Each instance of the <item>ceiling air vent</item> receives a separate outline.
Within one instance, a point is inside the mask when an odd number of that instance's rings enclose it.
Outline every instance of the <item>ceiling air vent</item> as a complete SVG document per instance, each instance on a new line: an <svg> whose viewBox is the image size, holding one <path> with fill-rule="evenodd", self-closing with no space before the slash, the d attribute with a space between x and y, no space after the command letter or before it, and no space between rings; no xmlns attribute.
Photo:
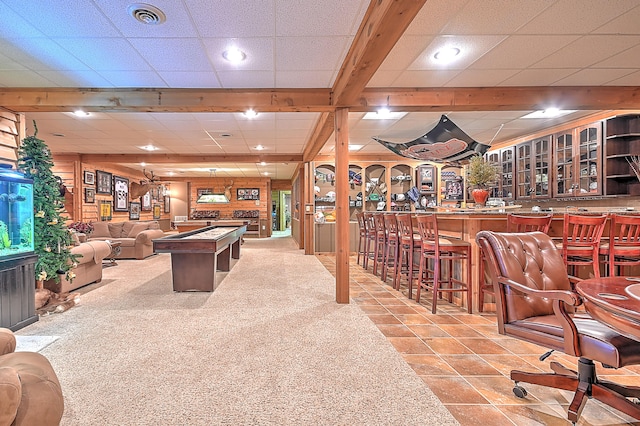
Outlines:
<svg viewBox="0 0 640 426"><path fill-rule="evenodd" d="M136 3L128 6L128 11L130 15L140 22L147 25L158 25L163 23L166 21L166 17L164 13L158 8L152 5L143 3Z"/></svg>

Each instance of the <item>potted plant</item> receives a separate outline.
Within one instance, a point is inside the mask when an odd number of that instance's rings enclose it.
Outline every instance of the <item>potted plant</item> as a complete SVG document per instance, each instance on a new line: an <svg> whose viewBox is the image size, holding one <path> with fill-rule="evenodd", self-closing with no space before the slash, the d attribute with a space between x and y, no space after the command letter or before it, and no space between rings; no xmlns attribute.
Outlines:
<svg viewBox="0 0 640 426"><path fill-rule="evenodd" d="M484 206L488 198L489 194L488 189L497 182L498 172L497 168L488 162L481 156L474 156L470 161L468 168L468 182L473 187L472 196L476 205Z"/></svg>

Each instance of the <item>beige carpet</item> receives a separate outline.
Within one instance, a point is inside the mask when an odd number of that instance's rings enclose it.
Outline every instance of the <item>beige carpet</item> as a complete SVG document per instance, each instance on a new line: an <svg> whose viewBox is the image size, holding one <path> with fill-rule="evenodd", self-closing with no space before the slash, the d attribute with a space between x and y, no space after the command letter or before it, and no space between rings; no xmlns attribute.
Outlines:
<svg viewBox="0 0 640 426"><path fill-rule="evenodd" d="M119 266L104 269L104 281L82 296L81 304L64 313L43 317L40 321L19 331L19 335L60 336L40 352L51 360L62 384L66 406L62 425L438 425L457 424L451 415L357 306L336 304L334 300L335 280L315 257L303 255L290 238L247 239L242 248L242 256L213 293L176 293L172 291L169 255L157 255L142 261L119 261Z"/></svg>

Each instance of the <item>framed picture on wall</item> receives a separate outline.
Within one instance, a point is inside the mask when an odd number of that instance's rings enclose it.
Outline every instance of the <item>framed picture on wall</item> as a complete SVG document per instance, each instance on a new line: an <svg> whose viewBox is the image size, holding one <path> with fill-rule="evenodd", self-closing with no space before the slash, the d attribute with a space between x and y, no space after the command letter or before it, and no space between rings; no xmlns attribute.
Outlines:
<svg viewBox="0 0 640 426"><path fill-rule="evenodd" d="M130 202L129 209L129 219L132 220L139 220L140 218L141 204L140 202Z"/></svg>
<svg viewBox="0 0 640 426"><path fill-rule="evenodd" d="M84 199L85 203L91 203L91 204L95 203L95 193L96 193L94 188L84 188Z"/></svg>
<svg viewBox="0 0 640 426"><path fill-rule="evenodd" d="M170 196L165 196L164 199L164 213L170 213Z"/></svg>
<svg viewBox="0 0 640 426"><path fill-rule="evenodd" d="M152 201L150 192L148 190L148 192L144 194L141 198L141 210L144 211L151 211L152 209Z"/></svg>
<svg viewBox="0 0 640 426"><path fill-rule="evenodd" d="M103 194L112 195L112 174L104 171L96 170L96 177L95 175L96 183L96 194Z"/></svg>
<svg viewBox="0 0 640 426"><path fill-rule="evenodd" d="M114 176L113 180L114 182L114 211L129 211L129 179L117 176Z"/></svg>
<svg viewBox="0 0 640 426"><path fill-rule="evenodd" d="M156 220L161 218L162 208L161 204L154 204L153 207L153 219Z"/></svg>
<svg viewBox="0 0 640 426"><path fill-rule="evenodd" d="M103 221L108 221L112 219L112 202L110 201L103 201L105 200L101 201L99 206L100 208L100 220Z"/></svg>
<svg viewBox="0 0 640 426"><path fill-rule="evenodd" d="M91 185L95 185L95 173L90 171L85 170L83 174L83 180L84 184Z"/></svg>

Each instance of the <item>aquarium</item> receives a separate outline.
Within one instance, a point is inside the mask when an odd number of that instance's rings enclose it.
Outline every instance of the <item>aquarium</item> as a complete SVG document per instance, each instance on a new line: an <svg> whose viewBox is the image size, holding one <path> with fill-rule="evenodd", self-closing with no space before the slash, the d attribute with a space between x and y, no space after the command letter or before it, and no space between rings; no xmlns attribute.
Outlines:
<svg viewBox="0 0 640 426"><path fill-rule="evenodd" d="M33 181L10 169L0 169L0 261L34 251L34 229L33 206Z"/></svg>

